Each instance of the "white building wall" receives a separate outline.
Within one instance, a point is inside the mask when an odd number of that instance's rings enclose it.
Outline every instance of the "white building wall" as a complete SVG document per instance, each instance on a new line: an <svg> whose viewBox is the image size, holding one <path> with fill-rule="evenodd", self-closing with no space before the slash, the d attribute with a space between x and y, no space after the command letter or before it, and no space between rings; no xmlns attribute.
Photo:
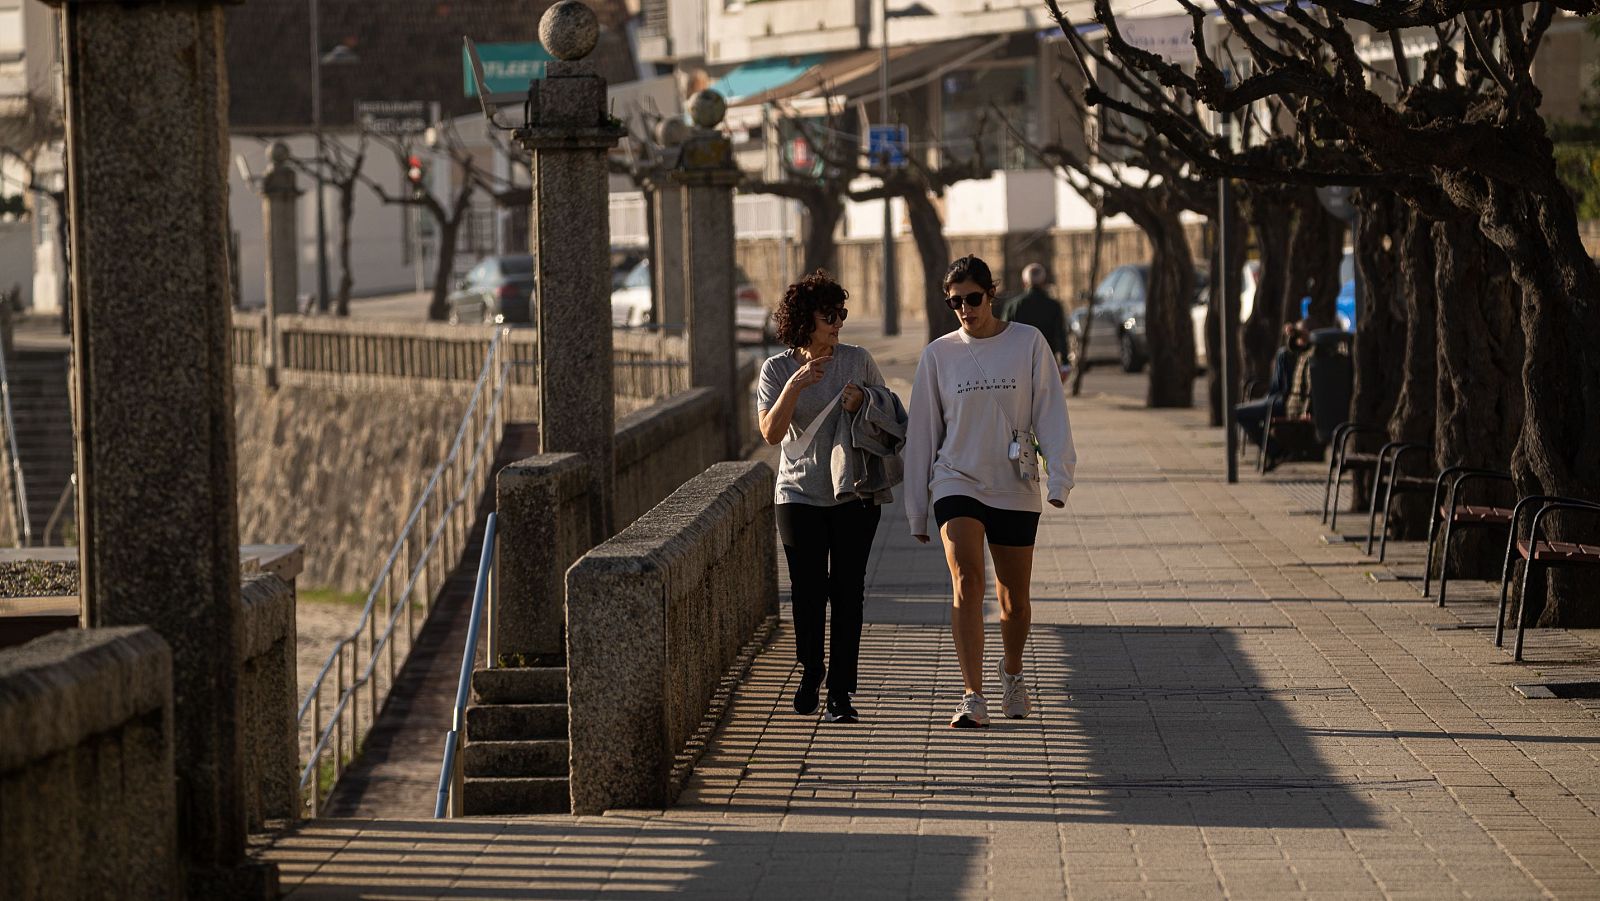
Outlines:
<svg viewBox="0 0 1600 901"><path fill-rule="evenodd" d="M351 232L351 266L356 296L415 290L416 266L406 261L404 222L410 208L384 204L368 186L357 186ZM240 286L244 305L251 307L265 304L265 239L261 197L235 165L230 170L230 220L239 242ZM298 202L299 291L302 296L316 294L315 184L303 173L297 176L304 194ZM363 172L395 195L401 192L402 169L388 148L370 144ZM336 292L340 274L339 257L338 189L328 186L324 193L330 292ZM255 137L236 136L231 140L233 153L242 159L256 178L266 169L268 142ZM313 157L314 143L309 135L284 138L296 158ZM329 134L325 140L355 146L352 138ZM445 174L446 167L434 164L431 168L436 180Z"/></svg>

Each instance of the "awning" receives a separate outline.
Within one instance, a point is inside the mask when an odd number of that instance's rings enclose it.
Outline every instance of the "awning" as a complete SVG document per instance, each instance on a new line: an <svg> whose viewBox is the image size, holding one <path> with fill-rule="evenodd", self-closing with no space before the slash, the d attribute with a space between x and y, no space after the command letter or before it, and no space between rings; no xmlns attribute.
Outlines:
<svg viewBox="0 0 1600 901"><path fill-rule="evenodd" d="M821 61L784 83L777 84L759 93L741 96L729 106L752 106L821 96L840 97L850 100L871 99L880 89L881 50L864 50L840 54ZM916 88L952 69L988 55L1008 40L1009 35L993 38L966 38L930 44L913 44L891 47L889 53L890 93L899 93Z"/></svg>
<svg viewBox="0 0 1600 901"><path fill-rule="evenodd" d="M772 58L743 63L723 76L711 86L730 103L743 102L743 98L764 93L792 82L822 62L824 57L821 53L808 55Z"/></svg>

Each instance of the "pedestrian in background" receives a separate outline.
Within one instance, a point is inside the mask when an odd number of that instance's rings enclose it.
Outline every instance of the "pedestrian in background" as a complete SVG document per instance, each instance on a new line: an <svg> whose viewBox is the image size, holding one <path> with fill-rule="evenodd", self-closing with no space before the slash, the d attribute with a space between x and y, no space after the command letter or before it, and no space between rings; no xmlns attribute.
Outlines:
<svg viewBox="0 0 1600 901"><path fill-rule="evenodd" d="M881 511L879 505L893 501L887 480L870 486L857 477L839 484L832 460L854 455L833 453L839 436L850 434L849 424L838 421L862 410L872 391L888 391L876 363L864 348L838 342L847 314L848 292L821 270L789 286L775 316L777 338L789 349L766 360L760 374L757 402L761 434L769 444L781 446L775 501L777 524L789 571L797 658L804 671L792 701L797 714L815 714L823 681L827 679L826 721L852 723L859 718L850 696L856 691L866 569ZM827 666L823 661L827 613L831 605L832 625Z"/></svg>
<svg viewBox="0 0 1600 901"><path fill-rule="evenodd" d="M1056 360L1044 336L1030 324L1003 321L994 315L995 282L986 263L973 255L953 262L943 281L947 305L958 315L960 328L931 342L922 354L914 383L906 448L904 501L913 536L925 544L930 503L942 540L953 586L952 630L965 693L950 723L957 728L988 727L990 720L984 692L984 644L985 542L994 561L1004 654L996 667L1002 691L1002 712L1013 719L1028 716L1032 705L1023 677L1023 655L1031 621L1031 573L1036 532L1042 507L1040 497L1040 457L1048 467L1047 497L1052 507L1062 507L1072 486L1076 457Z"/></svg>
<svg viewBox="0 0 1600 901"><path fill-rule="evenodd" d="M1024 268L1022 275L1025 291L1004 303L998 315L1007 322L1018 322L1030 325L1042 333L1055 360L1060 380L1064 383L1070 370L1068 352L1066 318L1060 303L1046 290L1051 281L1045 267L1033 262Z"/></svg>

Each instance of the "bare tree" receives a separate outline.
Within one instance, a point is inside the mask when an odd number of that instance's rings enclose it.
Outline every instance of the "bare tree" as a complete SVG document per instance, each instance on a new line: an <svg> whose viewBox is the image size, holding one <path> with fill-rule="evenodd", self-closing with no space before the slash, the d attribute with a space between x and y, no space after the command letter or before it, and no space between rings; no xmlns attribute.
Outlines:
<svg viewBox="0 0 1600 901"><path fill-rule="evenodd" d="M1195 19L1197 68L1193 74L1123 41L1107 0L1095 0L1096 19L1106 27L1108 51L1130 68L1216 110L1233 113L1268 95L1286 99L1300 119L1304 168L1266 172L1252 152L1233 153L1206 143L1158 109L1118 100L1090 85L1085 100L1144 120L1209 169L1285 182L1345 181L1374 176L1411 178L1433 189L1438 199L1476 224L1480 234L1502 252L1520 294L1520 321L1524 339L1518 440L1511 461L1520 492L1600 497L1600 275L1581 244L1573 200L1559 178L1532 71L1533 56L1558 9L1586 15L1600 8L1594 0L1548 0L1531 7L1511 0L1418 0L1373 4L1355 0L1310 0L1270 13L1252 0L1217 0L1216 6L1255 64L1256 73L1231 84L1198 35L1205 13L1189 0L1179 0ZM1352 23L1388 34L1396 51L1400 85L1392 97L1375 90L1356 51ZM1583 603L1581 582L1558 572L1538 618L1547 625L1600 622L1600 612ZM1407 28L1433 29L1440 41L1431 58L1434 78L1412 82L1399 32ZM1472 384L1453 357L1444 357L1436 378L1463 397ZM1456 298L1446 298L1431 311L1445 333L1464 327ZM1440 431L1436 414L1432 431L1437 463L1455 463L1450 431ZM1465 37L1460 66L1437 63L1454 54L1452 28ZM1405 194L1419 213L1427 214L1430 201L1426 191ZM1430 311L1408 305L1409 328L1426 328L1417 319ZM1072 36L1071 22L1053 6L1054 14ZM1416 262L1420 241L1401 257ZM1409 401L1397 405L1396 417L1405 420Z"/></svg>
<svg viewBox="0 0 1600 901"><path fill-rule="evenodd" d="M60 292L61 327L63 334L71 331L70 285L72 264L69 223L65 178L61 179L59 187L48 183L40 176L40 157L64 139L64 125L61 109L53 100L43 95L31 92L23 98L12 114L0 117L0 158L12 160L23 172L25 177L25 190L52 205L56 227L56 243L59 248L63 267L59 278Z"/></svg>
<svg viewBox="0 0 1600 901"><path fill-rule="evenodd" d="M335 315L343 317L349 316L349 304L353 286L353 273L351 265L351 224L353 220L356 189L363 181L362 175L371 135L364 131L359 135L356 147L352 149L339 141L325 142L321 159L292 159L292 165L320 183L332 186L338 193L337 211L339 223L339 240L338 253L340 276L335 305Z"/></svg>
<svg viewBox="0 0 1600 901"><path fill-rule="evenodd" d="M859 143L859 137L852 133L852 119L830 103L821 127L814 126L792 111L784 113L776 124L780 131L790 130L800 135L817 154L821 164L815 171L801 169L780 153L782 177L776 180L747 173L739 186L740 192L772 195L798 201L804 209L802 272L837 269L837 228L844 214L851 180L859 174L857 166L839 167L827 161L848 158ZM826 142L821 147L813 142Z"/></svg>
<svg viewBox="0 0 1600 901"><path fill-rule="evenodd" d="M438 235L437 256L428 311L429 320L445 321L450 313L448 301L461 227L469 214L472 195L482 188L494 193L504 187L480 169L453 126L443 123L436 130L440 147L444 150L457 178L453 192L443 196L421 183L414 183L406 193L394 193L365 174L358 173L359 180L368 186L384 203L417 207L432 218ZM374 136L392 152L402 172L410 168L411 147L399 140Z"/></svg>
<svg viewBox="0 0 1600 901"><path fill-rule="evenodd" d="M970 155L962 156L953 144L936 147L936 163L930 164L917 153L907 153L904 167L891 166L887 160L871 160L860 145L798 118L792 120L828 168L837 172L838 183L848 185L864 175L878 180L877 186L847 192L846 198L855 202L903 200L923 271L923 301L928 340L932 340L956 328L944 302L943 277L951 262L950 246L943 228L943 218L936 201L953 185L963 180L985 178L993 171L983 153L984 123L972 135ZM823 230L823 223L808 223L808 238L832 242L832 227Z"/></svg>

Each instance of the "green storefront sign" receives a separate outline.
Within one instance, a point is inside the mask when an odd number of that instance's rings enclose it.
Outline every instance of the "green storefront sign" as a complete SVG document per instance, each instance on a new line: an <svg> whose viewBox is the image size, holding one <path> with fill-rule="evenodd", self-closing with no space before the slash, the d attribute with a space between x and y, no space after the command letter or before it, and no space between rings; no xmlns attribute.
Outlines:
<svg viewBox="0 0 1600 901"><path fill-rule="evenodd" d="M490 94L511 93L526 93L530 81L544 78L545 63L554 58L537 42L476 44L476 50L483 66L485 87ZM463 47L464 87L466 96L475 97L478 93L474 79L471 58Z"/></svg>

